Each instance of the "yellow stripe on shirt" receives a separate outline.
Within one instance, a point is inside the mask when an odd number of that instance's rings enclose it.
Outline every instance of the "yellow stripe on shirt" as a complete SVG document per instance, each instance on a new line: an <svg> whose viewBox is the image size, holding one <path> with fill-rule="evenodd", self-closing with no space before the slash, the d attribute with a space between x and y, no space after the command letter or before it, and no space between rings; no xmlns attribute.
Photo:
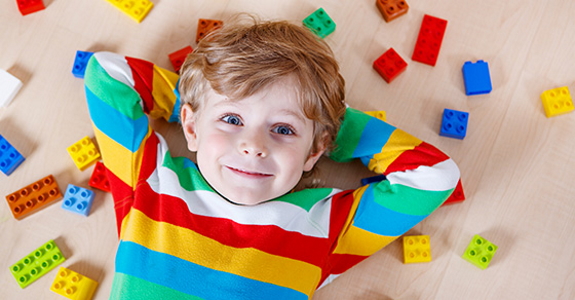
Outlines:
<svg viewBox="0 0 575 300"><path fill-rule="evenodd" d="M379 174L383 174L388 167L404 152L413 149L422 143L422 141L399 129L396 129L391 135L388 141L379 153L375 154L368 164L368 169L373 171Z"/></svg>
<svg viewBox="0 0 575 300"><path fill-rule="evenodd" d="M155 100L153 110L148 113L153 119L161 117L168 121L173 110L179 108L173 108L176 101L176 96L174 93L175 86L178 79L178 75L154 65L153 81L152 95Z"/></svg>
<svg viewBox="0 0 575 300"><path fill-rule="evenodd" d="M139 210L132 208L123 221L122 228L126 228L128 221L130 228L138 230L126 231L122 229L121 240L134 242L154 251L165 253L208 268L242 276L248 278L289 288L309 295L313 293L321 277L321 269L311 264L292 259L274 255L252 248L237 248L225 245L217 241L185 228L164 222L158 222L148 217Z"/></svg>
<svg viewBox="0 0 575 300"><path fill-rule="evenodd" d="M139 149L134 153L112 139L102 132L101 132L96 126L92 126L99 145L106 168L128 185L135 189L135 184L137 181L141 166L144 149L144 145L141 145ZM149 138L151 131L149 131L143 140L143 144ZM131 158L131 160L125 158Z"/></svg>

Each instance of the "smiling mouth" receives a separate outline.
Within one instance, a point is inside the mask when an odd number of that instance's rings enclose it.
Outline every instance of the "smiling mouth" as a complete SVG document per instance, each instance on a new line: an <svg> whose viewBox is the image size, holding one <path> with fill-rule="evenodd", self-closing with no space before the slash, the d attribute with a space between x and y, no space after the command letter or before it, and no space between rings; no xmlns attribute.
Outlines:
<svg viewBox="0 0 575 300"><path fill-rule="evenodd" d="M261 173L257 172L253 172L235 168L228 166L226 166L228 169L237 174L248 177L253 178L265 178L273 176L272 174Z"/></svg>

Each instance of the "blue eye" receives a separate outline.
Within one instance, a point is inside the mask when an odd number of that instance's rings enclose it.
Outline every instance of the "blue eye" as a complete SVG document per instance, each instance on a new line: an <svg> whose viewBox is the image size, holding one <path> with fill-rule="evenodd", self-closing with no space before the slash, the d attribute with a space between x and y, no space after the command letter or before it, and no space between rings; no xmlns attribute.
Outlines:
<svg viewBox="0 0 575 300"><path fill-rule="evenodd" d="M274 128L273 131L274 132L278 134L285 135L291 135L295 134L293 130L290 127L286 126L278 126Z"/></svg>
<svg viewBox="0 0 575 300"><path fill-rule="evenodd" d="M223 117L222 116L221 120L227 123L232 125L241 126L242 124L241 120L238 116L234 115L227 115Z"/></svg>

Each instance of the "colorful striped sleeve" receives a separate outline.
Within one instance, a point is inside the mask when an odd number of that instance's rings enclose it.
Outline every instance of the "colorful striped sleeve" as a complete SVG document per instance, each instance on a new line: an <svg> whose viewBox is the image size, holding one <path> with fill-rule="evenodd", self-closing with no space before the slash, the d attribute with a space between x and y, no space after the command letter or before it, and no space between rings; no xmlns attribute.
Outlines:
<svg viewBox="0 0 575 300"><path fill-rule="evenodd" d="M341 263L341 272L357 262L381 249L428 216L446 200L456 187L460 176L459 169L452 159L436 148L381 120L354 109L348 108L336 142L337 147L331 155L332 160L342 162L359 159L373 172L385 175L385 179L361 187L353 192L353 202L350 214L337 241L332 259Z"/></svg>
<svg viewBox="0 0 575 300"><path fill-rule="evenodd" d="M133 192L137 184L144 157L144 149L153 132L149 124L148 116L155 118L163 118L169 122L178 121L178 110L179 106L176 87L178 79L177 75L145 61L107 52L94 53L87 66L85 77L85 91L89 110L95 134L102 156L103 161L108 170L115 201L118 225L131 206L133 199Z"/></svg>

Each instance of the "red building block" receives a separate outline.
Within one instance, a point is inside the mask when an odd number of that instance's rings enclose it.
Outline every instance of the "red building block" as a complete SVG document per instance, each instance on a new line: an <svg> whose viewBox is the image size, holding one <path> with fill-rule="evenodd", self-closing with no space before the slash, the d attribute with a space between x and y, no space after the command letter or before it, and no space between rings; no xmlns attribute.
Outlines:
<svg viewBox="0 0 575 300"><path fill-rule="evenodd" d="M465 200L465 196L461 181L460 179L456 187L451 195L443 204L443 205L447 205L461 202Z"/></svg>
<svg viewBox="0 0 575 300"><path fill-rule="evenodd" d="M169 53L169 58L173 66L176 73L178 73L188 54L192 52L193 50L191 46L187 46L187 47L181 49L170 54Z"/></svg>
<svg viewBox="0 0 575 300"><path fill-rule="evenodd" d="M219 20L201 19L199 19L198 23L196 39L196 43L197 43L205 36L213 30L220 28L223 24L223 22Z"/></svg>
<svg viewBox="0 0 575 300"><path fill-rule="evenodd" d="M22 15L26 15L32 13L45 9L45 7L42 0L17 0L17 2L18 8Z"/></svg>
<svg viewBox="0 0 575 300"><path fill-rule="evenodd" d="M407 64L396 52L393 48L391 48L373 62L373 67L384 79L388 84L396 77L406 69Z"/></svg>
<svg viewBox="0 0 575 300"><path fill-rule="evenodd" d="M102 190L106 192L110 192L110 184L108 180L107 174L107 170L103 163L102 164L99 160L95 166L93 172L89 181L89 185L92 187Z"/></svg>
<svg viewBox="0 0 575 300"><path fill-rule="evenodd" d="M403 0L376 0L376 5L386 22L389 22L397 18L402 15L406 14L409 8L407 2Z"/></svg>
<svg viewBox="0 0 575 300"><path fill-rule="evenodd" d="M6 200L14 217L19 220L32 213L46 206L50 203L62 197L62 196L57 183L52 175L46 177L19 190L6 196Z"/></svg>
<svg viewBox="0 0 575 300"><path fill-rule="evenodd" d="M428 15L424 15L415 47L412 58L412 60L431 65L431 66L435 66L439 53L447 24L446 20L441 19Z"/></svg>

